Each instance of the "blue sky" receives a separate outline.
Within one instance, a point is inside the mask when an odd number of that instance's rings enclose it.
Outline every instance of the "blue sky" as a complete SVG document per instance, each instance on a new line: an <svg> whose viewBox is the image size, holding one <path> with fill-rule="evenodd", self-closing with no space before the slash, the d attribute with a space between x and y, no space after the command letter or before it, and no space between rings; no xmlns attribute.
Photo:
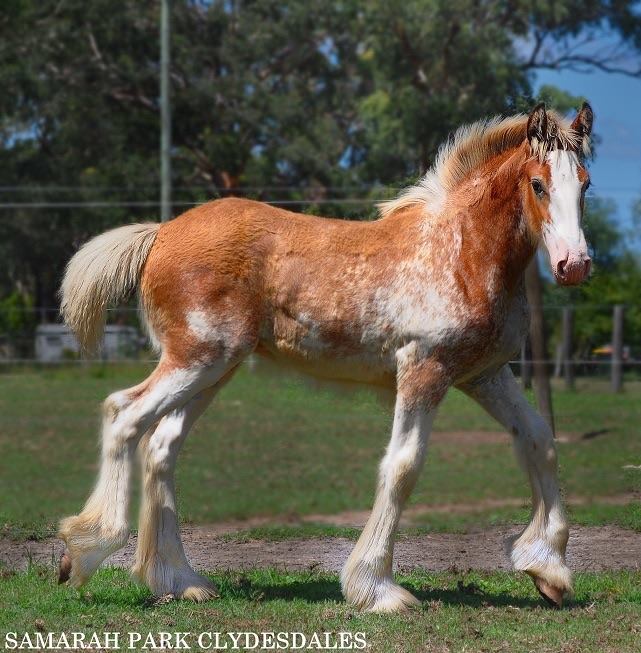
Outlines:
<svg viewBox="0 0 641 653"><path fill-rule="evenodd" d="M601 140L596 149L596 157L590 168L592 184L591 194L611 198L617 202L617 216L624 228L631 228L631 204L641 198L641 96L641 80L621 75L596 72L588 74L571 72L540 71L537 75L537 85L552 84L572 94L586 97L594 109L595 117L595 130Z"/></svg>

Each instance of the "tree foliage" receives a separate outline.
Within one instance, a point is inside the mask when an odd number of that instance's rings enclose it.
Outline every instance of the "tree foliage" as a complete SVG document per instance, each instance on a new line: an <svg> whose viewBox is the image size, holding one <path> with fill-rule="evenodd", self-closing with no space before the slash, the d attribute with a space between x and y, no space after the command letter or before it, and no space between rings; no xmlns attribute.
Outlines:
<svg viewBox="0 0 641 653"><path fill-rule="evenodd" d="M571 303L576 310L575 328L576 348L581 358L588 358L594 348L611 342L612 326L612 308L614 304L622 304L626 307L625 316L626 345L632 346L635 353L641 352L641 307L639 290L641 286L641 265L637 254L628 247L624 234L615 221L613 202L591 198L586 207L584 219L584 229L591 251L593 262L593 272L588 282L572 289L562 289L551 283L547 286L546 299L549 309L546 316L550 326L550 331L556 333L558 340L560 325L560 307Z"/></svg>
<svg viewBox="0 0 641 653"><path fill-rule="evenodd" d="M176 214L189 203L228 193L310 202L368 195L417 175L431 163L438 146L454 127L490 114L508 113L531 105L533 76L539 67L621 67L621 52L633 52L631 75L641 46L641 22L631 2L561 2L442 0L338 0L311 5L303 0L174 0L172 14L173 179ZM6 263L0 275L0 292L29 292L36 306L52 306L64 264L79 243L113 224L157 216L159 152L159 3L130 0L5 0L0 9L0 165L5 203L57 203L41 210L20 205L0 211L0 252ZM336 201L325 212L355 217L356 208ZM564 110L572 99L560 91L547 88L547 94ZM610 50L594 47L606 32ZM96 206L66 206L97 201Z"/></svg>

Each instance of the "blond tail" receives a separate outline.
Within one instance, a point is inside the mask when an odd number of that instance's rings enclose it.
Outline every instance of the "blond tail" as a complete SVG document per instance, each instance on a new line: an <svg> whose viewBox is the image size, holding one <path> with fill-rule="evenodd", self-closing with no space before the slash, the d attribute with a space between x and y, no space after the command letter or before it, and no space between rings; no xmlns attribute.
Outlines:
<svg viewBox="0 0 641 653"><path fill-rule="evenodd" d="M69 261L61 287L61 313L65 321L76 334L83 351L92 352L96 350L104 329L106 310L109 304L114 304L122 300L137 287L144 264L153 245L160 225L156 223L142 223L120 227L99 235L84 245Z"/></svg>

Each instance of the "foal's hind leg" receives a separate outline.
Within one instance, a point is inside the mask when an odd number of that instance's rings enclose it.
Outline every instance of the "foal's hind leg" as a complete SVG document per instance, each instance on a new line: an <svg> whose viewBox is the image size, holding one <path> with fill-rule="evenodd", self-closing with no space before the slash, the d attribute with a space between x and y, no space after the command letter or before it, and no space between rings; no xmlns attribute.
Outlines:
<svg viewBox="0 0 641 653"><path fill-rule="evenodd" d="M217 384L199 393L182 407L172 411L163 418L155 430L147 433L141 442L140 449L143 474L143 495L140 513L136 560L132 573L148 586L156 596L172 594L176 597L200 601L216 596L216 588L209 580L199 575L191 568L184 552L180 536L175 500L174 471L180 449L190 429L209 404L222 385L233 375L231 371Z"/></svg>
<svg viewBox="0 0 641 653"><path fill-rule="evenodd" d="M216 383L229 370L229 365L222 361L209 365L200 364L182 365L161 361L155 371L139 386L112 394L105 402L102 438L102 458L98 481L82 512L78 515L64 519L60 526L60 537L66 542L66 548L60 563L60 582L70 581L72 585L79 586L86 582L105 558L125 544L129 535L128 510L132 459L140 437L155 423L171 410L184 404L199 391Z"/></svg>
<svg viewBox="0 0 641 653"><path fill-rule="evenodd" d="M560 607L565 593L571 590L571 573L565 562L565 553L569 532L561 500L557 475L557 456L551 429L524 397L509 367L505 366L496 375L462 387L464 391L477 401L514 436L516 454L529 477L532 491L533 509L531 522L513 544L511 557L515 568L526 572L532 577L538 590L547 602Z"/></svg>
<svg viewBox="0 0 641 653"><path fill-rule="evenodd" d="M378 488L372 513L358 541L341 574L342 589L347 600L361 609L376 612L389 612L400 611L419 603L417 599L393 580L392 565L394 538L403 507L415 484L426 454L427 443L436 407L447 389L445 377L439 365L430 361L409 366L405 365L399 376L392 434L390 442L380 467Z"/></svg>

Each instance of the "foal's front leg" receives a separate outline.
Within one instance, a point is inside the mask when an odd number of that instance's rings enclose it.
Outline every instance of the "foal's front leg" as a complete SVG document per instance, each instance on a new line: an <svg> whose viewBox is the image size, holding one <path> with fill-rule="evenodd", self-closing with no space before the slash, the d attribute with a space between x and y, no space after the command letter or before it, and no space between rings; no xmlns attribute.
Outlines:
<svg viewBox="0 0 641 653"><path fill-rule="evenodd" d="M377 493L372 513L358 541L341 574L342 589L347 600L358 608L376 612L391 612L403 610L420 602L392 579L392 567L394 538L403 507L414 486L426 455L427 443L436 408L447 388L444 375L439 365L429 361L403 366L399 374L393 427L391 439L380 467Z"/></svg>
<svg viewBox="0 0 641 653"><path fill-rule="evenodd" d="M530 481L533 501L531 522L514 543L511 556L515 569L524 571L532 577L538 590L547 602L560 607L565 593L571 591L572 582L571 573L565 562L565 554L569 531L561 500L557 475L557 456L552 432L546 422L532 407L523 395L509 367L505 365L498 373L460 388L479 403L513 435L516 454Z"/></svg>

